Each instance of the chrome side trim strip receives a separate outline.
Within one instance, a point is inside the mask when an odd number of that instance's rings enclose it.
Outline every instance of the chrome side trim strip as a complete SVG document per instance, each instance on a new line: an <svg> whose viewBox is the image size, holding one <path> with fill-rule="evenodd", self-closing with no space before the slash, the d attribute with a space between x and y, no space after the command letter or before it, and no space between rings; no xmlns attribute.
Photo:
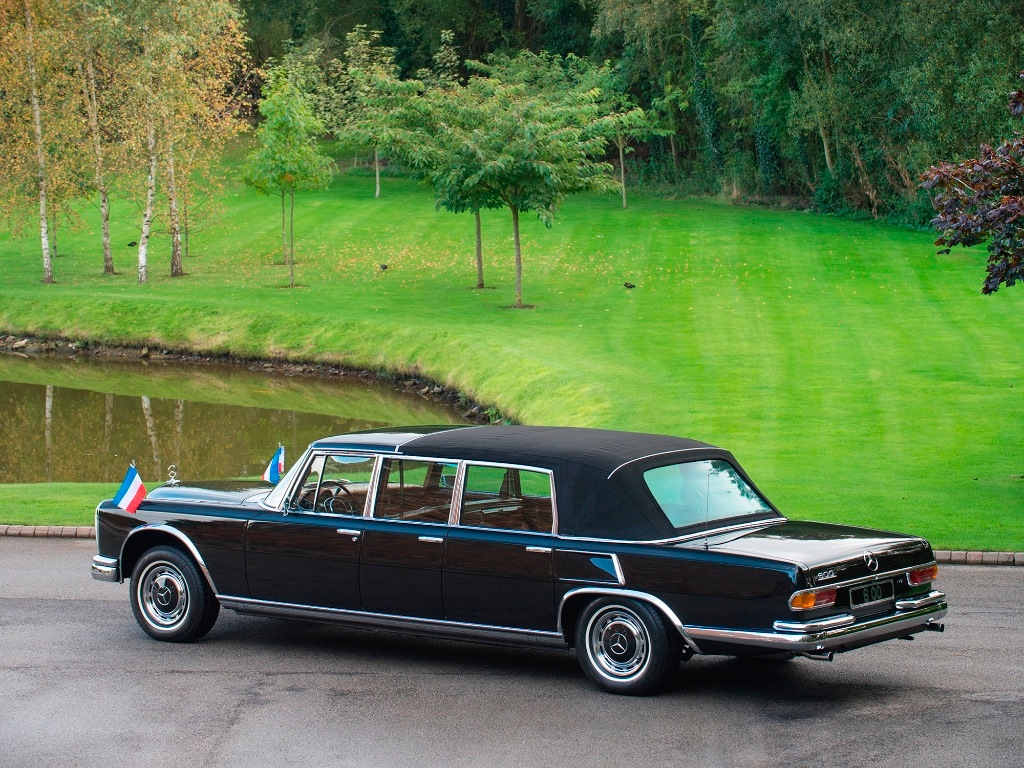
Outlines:
<svg viewBox="0 0 1024 768"><path fill-rule="evenodd" d="M617 544L674 544L697 539L701 539L744 529L765 527L789 521L784 516L770 519L714 528L704 531L663 539L641 540L613 539L568 535L560 534L559 538L569 541L576 541ZM793 563L799 565L803 564Z"/></svg>
<svg viewBox="0 0 1024 768"><path fill-rule="evenodd" d="M868 619L842 627L804 633L791 633L733 629L687 625L685 629L692 637L702 641L715 641L737 645L754 646L773 651L811 652L815 653L831 650L843 650L845 646L852 644L859 646L881 641L890 637L897 637L923 631L947 614L947 602L941 600L934 604L907 612L900 611Z"/></svg>
<svg viewBox="0 0 1024 768"><path fill-rule="evenodd" d="M883 573L875 573L868 576L859 577L840 582L815 584L815 588L820 589L825 589L842 588L857 584L874 582L899 575L904 576L910 571L926 567L937 564L934 560L929 562L918 565L907 566Z"/></svg>
<svg viewBox="0 0 1024 768"><path fill-rule="evenodd" d="M533 645L565 649L566 644L561 632L556 632L477 624L436 619L411 617L260 600L235 596L217 595L222 606L237 612L340 624L359 628L380 629L453 639L469 640L507 645Z"/></svg>
<svg viewBox="0 0 1024 768"><path fill-rule="evenodd" d="M611 471L606 479L609 479L620 469L632 463L659 456L683 453L694 451L701 451L710 449L714 449L714 446L705 446L705 447L682 449L676 449L668 451L664 451L638 457L625 462L621 464Z"/></svg>
<svg viewBox="0 0 1024 768"><path fill-rule="evenodd" d="M945 594L939 591L931 591L930 593L919 598L907 598L896 600L895 607L899 610L913 610L932 605L945 599Z"/></svg>
<svg viewBox="0 0 1024 768"><path fill-rule="evenodd" d="M574 596L582 594L616 597L627 597L643 601L655 606L680 634L684 643L692 653L701 653L700 649L692 639L687 627L685 627L672 609L662 600L648 593L631 590L618 589L601 587L583 587L570 590L563 596L558 611L558 633L564 636L563 615L565 605L568 599Z"/></svg>
<svg viewBox="0 0 1024 768"><path fill-rule="evenodd" d="M205 561L191 540L179 530L168 525L162 524L149 524L133 529L124 540L119 555L119 562L123 562L124 550L130 540L136 535L144 531L158 531L167 533L178 539L188 550L195 560L213 592L217 592L216 587ZM121 573L121 581L125 579L125 574Z"/></svg>

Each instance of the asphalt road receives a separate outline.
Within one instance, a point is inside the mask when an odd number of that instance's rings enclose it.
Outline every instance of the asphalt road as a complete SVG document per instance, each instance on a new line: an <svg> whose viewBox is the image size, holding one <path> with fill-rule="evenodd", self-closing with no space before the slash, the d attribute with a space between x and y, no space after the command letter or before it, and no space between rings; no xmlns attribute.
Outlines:
<svg viewBox="0 0 1024 768"><path fill-rule="evenodd" d="M946 631L851 652L829 663L800 659L781 664L701 657L681 665L670 691L654 698L617 697L599 692L584 676L570 653L509 649L234 615L226 610L207 639L192 645L162 644L146 637L131 616L126 587L90 579L91 540L0 539L0 766L51 766L431 766L769 766L842 768L846 766L1019 766L1024 764L1024 567L945 567L937 585L951 597Z"/></svg>

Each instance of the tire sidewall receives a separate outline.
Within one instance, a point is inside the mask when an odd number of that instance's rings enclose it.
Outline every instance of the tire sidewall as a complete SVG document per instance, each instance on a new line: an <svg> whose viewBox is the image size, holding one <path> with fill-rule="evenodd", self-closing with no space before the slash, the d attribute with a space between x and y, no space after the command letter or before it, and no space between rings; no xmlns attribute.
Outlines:
<svg viewBox="0 0 1024 768"><path fill-rule="evenodd" d="M678 642L673 642L673 637L656 609L638 600L609 596L597 599L590 603L580 616L575 631L576 652L581 666L590 678L599 686L609 692L630 695L644 695L655 691L664 683L672 667L672 659L678 659ZM617 622L632 625L640 641L646 644L644 660L634 669L622 670L617 673L608 668L614 665L600 659L601 649L595 639L602 625L609 625Z"/></svg>
<svg viewBox="0 0 1024 768"><path fill-rule="evenodd" d="M215 600L198 569L189 556L175 547L161 546L150 549L139 559L133 570L130 587L130 600L134 616L143 630L155 639L171 642L187 642L196 639L207 631L211 600ZM177 601L185 601L181 616L168 625L162 625L155 617L153 606L146 608L147 590L151 590L154 574L164 574L166 583L173 583Z"/></svg>

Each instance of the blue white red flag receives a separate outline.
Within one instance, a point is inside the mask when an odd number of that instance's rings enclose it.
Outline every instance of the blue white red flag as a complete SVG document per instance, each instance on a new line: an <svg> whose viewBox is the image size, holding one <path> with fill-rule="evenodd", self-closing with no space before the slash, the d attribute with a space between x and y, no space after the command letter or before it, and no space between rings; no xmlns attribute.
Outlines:
<svg viewBox="0 0 1024 768"><path fill-rule="evenodd" d="M146 490L134 465L130 466L120 487L113 499L114 504L130 513L134 514L146 494Z"/></svg>
<svg viewBox="0 0 1024 768"><path fill-rule="evenodd" d="M284 446L280 445L271 460L267 468L263 474L262 480L277 484L280 479L284 471Z"/></svg>

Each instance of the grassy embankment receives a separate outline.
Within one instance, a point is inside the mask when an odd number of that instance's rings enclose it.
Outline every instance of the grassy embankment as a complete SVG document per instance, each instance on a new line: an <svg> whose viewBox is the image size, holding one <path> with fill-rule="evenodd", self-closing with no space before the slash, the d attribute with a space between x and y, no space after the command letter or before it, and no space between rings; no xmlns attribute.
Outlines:
<svg viewBox="0 0 1024 768"><path fill-rule="evenodd" d="M1022 288L980 296L981 252L936 257L929 235L808 215L637 196L624 212L614 196L570 200L552 230L524 217L525 299L536 309L512 311L511 236L506 214L488 211L483 222L489 290L472 290L472 218L433 211L429 192L401 179L386 179L382 199L372 198L372 179L345 175L324 192L302 194L296 216L299 288L288 290L275 199L230 187L219 223L195 235L185 278L165 278L167 241L156 239L150 286L137 286L129 241L137 238L123 209L115 210L118 277L104 277L91 210L88 232L62 234L54 287L41 285L37 240L0 238L0 329L276 358L316 359L365 367L417 371L448 383L526 423L595 426L674 433L729 446L780 509L792 516L915 531L943 547L1024 550L1024 458L1020 455ZM0 520L25 493L9 487L0 498ZM58 496L71 491L55 487L31 494Z"/></svg>

